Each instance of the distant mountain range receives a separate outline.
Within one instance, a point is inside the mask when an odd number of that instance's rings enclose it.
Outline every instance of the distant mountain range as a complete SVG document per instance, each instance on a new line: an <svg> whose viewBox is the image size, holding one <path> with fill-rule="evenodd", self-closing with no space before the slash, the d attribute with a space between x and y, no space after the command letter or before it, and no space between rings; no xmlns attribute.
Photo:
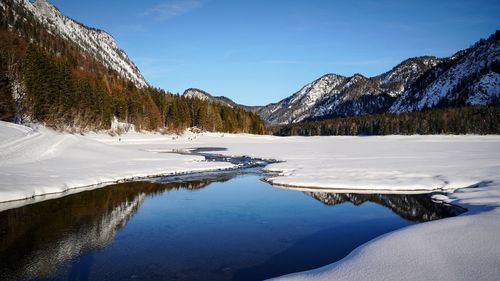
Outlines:
<svg viewBox="0 0 500 281"><path fill-rule="evenodd" d="M443 60L432 57L419 57L406 60L388 72L371 78L358 74L348 77L335 74L328 74L306 85L293 95L278 102L264 106L257 111L265 120L272 124L282 124L295 123L313 117L320 117L328 115L341 116L351 116L384 112L388 110L395 100L407 89L424 73L439 64Z"/></svg>
<svg viewBox="0 0 500 281"><path fill-rule="evenodd" d="M460 51L448 58L424 57L412 58L404 61L386 73L369 78L359 74L348 77L332 74L328 74L305 86L293 95L278 102L258 108L257 113L268 122L272 124L282 124L295 123L306 119L322 117L353 116L367 114L388 112L397 113L415 111L438 106L455 105L479 105L498 104L500 93L500 31L496 33L486 40L481 40L468 49Z"/></svg>
<svg viewBox="0 0 500 281"><path fill-rule="evenodd" d="M402 62L386 73L372 77L368 77L358 74L348 77L335 74L327 74L301 88L298 92L278 102L262 106L249 107L241 106L257 113L270 124L289 124L311 119L345 116L355 116L368 114L389 112L396 113L419 111L427 108L453 106L476 105L498 105L500 97L500 30L486 40L482 39L469 48L458 52L449 58L439 58L428 56L411 58ZM237 104L227 98L223 97L225 103L233 105ZM205 98L220 102L220 97L213 98L209 95Z"/></svg>

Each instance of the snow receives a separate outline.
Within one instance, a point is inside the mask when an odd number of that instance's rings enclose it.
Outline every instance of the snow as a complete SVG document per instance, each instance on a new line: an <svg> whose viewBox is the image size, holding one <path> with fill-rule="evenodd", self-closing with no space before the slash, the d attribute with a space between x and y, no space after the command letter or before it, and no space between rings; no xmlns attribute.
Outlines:
<svg viewBox="0 0 500 281"><path fill-rule="evenodd" d="M209 99L210 97L206 94L198 90L193 89L189 89L188 91L187 89L183 95L183 96L189 98L196 98L204 101Z"/></svg>
<svg viewBox="0 0 500 281"><path fill-rule="evenodd" d="M394 136L372 137L281 137L208 133L199 134L189 133L179 136L132 132L114 137L104 133L90 133L85 136L58 133L42 127L34 129L0 121L0 202L60 191L62 195L83 190L70 188L152 175L230 168L231 164L202 161L201 157L160 152L196 147L226 147L226 151L216 152L228 155L245 155L262 158L270 158L285 161L269 165L268 169L280 174L267 180L284 188L346 192L363 192L406 193L445 190L441 194L433 196L433 200L456 204L467 208L468 212L456 217L411 226L382 236L359 247L341 261L312 271L286 276L282 280L494 280L500 275L500 173L500 136ZM45 195L26 201L17 201L0 205L0 210L52 197Z"/></svg>
<svg viewBox="0 0 500 281"><path fill-rule="evenodd" d="M152 175L164 175L191 172L232 168L230 163L203 162L203 157L149 152L139 148L125 148L120 146L119 137L115 137L118 145L108 145L84 136L58 133L43 127L35 129L0 121L0 202L29 198L46 194L66 192L74 188L144 177ZM0 206L0 210L7 208L12 205Z"/></svg>
<svg viewBox="0 0 500 281"><path fill-rule="evenodd" d="M500 275L500 199L500 186L497 180L493 183L479 188L461 190L454 193L450 197L452 203L467 207L469 211L462 215L456 217L414 225L382 236L363 245L352 252L345 258L335 263L311 271L285 276L275 280L288 280L292 281L305 280L497 280Z"/></svg>
<svg viewBox="0 0 500 281"><path fill-rule="evenodd" d="M310 109L314 105L318 102L317 101L323 98L323 96L328 94L336 87L340 85L344 81L343 77L333 74L328 74L313 82L311 87L304 90L303 89L305 98L301 99L300 101L306 109ZM296 102L294 99L292 102Z"/></svg>
<svg viewBox="0 0 500 281"><path fill-rule="evenodd" d="M34 15L37 20L46 27L49 32L58 34L67 39L75 43L87 52L102 62L133 82L137 86L141 88L147 86L147 83L135 64L130 60L125 52L118 47L113 37L105 31L87 27L65 16L56 8L46 0L38 0L33 4L28 0L16 0L16 2Z"/></svg>
<svg viewBox="0 0 500 281"><path fill-rule="evenodd" d="M390 96L397 100L420 76L432 67L436 66L442 59L431 57L416 57L404 61L389 71L377 76L368 78L360 74L355 74L350 77L346 77L334 74L327 74L301 88L298 92L278 102L261 107L258 112L264 119L272 124L286 124L299 122L310 117L319 117L327 115L340 115L353 116L386 110L387 104L392 101L386 97Z"/></svg>
<svg viewBox="0 0 500 281"><path fill-rule="evenodd" d="M496 136L395 136L373 137L293 137L283 138L268 136L243 136L226 134L224 138L209 135L198 139L191 145L200 146L221 146L229 149L223 154L236 155L246 155L254 157L277 159L285 162L269 165L267 169L274 171L289 171L286 175L267 179L274 184L293 186L338 189L389 190L448 190L473 185L483 180L490 180L484 175L495 175L500 169L500 137ZM471 171L471 167L483 172L481 173ZM171 146L186 146L173 143Z"/></svg>
<svg viewBox="0 0 500 281"><path fill-rule="evenodd" d="M346 78L342 76L334 74L326 74L318 79L302 87L300 90L289 97L276 103L265 106L267 113L263 113L269 115L266 119L274 123L283 124L299 122L310 116L312 110L328 97L340 93L333 90L345 82Z"/></svg>
<svg viewBox="0 0 500 281"><path fill-rule="evenodd" d="M218 153L238 156L245 155L253 157L280 160L284 162L269 165L266 169L283 174L266 179L276 185L307 188L325 188L339 190L413 191L450 190L474 185L484 181L492 181L500 170L500 136L391 136L369 137L282 137L207 133L201 134L186 134L180 137L159 134L131 132L113 137L105 133L91 133L84 136L58 133L43 127L36 129L4 122L0 122L0 166L2 170L0 189L0 201L21 199L44 193L62 191L70 188L127 178L200 169L229 168L228 164L201 163L201 157L169 154L155 152L204 146L213 147L226 147L227 151Z"/></svg>
<svg viewBox="0 0 500 281"><path fill-rule="evenodd" d="M235 104L232 100L223 96L213 96L210 94L202 90L194 88L188 88L182 95L183 97L190 98L196 98L200 100L218 103L229 107L233 108Z"/></svg>
<svg viewBox="0 0 500 281"><path fill-rule="evenodd" d="M481 77L480 81L472 85L469 89L473 93L467 101L467 104L478 105L487 105L491 99L498 95L498 74L491 72L484 76L480 73L486 65L490 65L494 63L498 63L498 54L500 51L500 45L498 40L492 40L483 44L477 43L477 46L462 58L459 58L463 51L458 53L451 59L457 61L453 66L442 73L434 81L418 92L406 91L394 103L389 110L389 112L396 113L414 111L433 107L444 99L452 100L457 99L457 94L454 89L460 82L479 74ZM417 103L410 102L418 99Z"/></svg>
<svg viewBox="0 0 500 281"><path fill-rule="evenodd" d="M114 117L111 124L111 128L110 131L119 135L123 133L130 132L135 132L135 125L128 123L119 121L118 118Z"/></svg>
<svg viewBox="0 0 500 281"><path fill-rule="evenodd" d="M401 63L397 66L391 70L381 75L381 81L379 82L381 87L385 87L392 84L396 81L401 81L399 89L395 90L389 90L387 94L395 98L399 97L404 91L406 87L410 86L413 81L421 74L425 72L428 68L436 66L436 64L442 60L434 57L424 57L420 58L409 59ZM422 69L417 62L416 59L421 63L427 67L427 68Z"/></svg>
<svg viewBox="0 0 500 281"><path fill-rule="evenodd" d="M467 100L467 104L476 105L483 105L491 103L491 100L500 97L500 74L493 72L489 72L489 73L481 77L478 82L477 82L472 86L472 90L474 94L470 96Z"/></svg>

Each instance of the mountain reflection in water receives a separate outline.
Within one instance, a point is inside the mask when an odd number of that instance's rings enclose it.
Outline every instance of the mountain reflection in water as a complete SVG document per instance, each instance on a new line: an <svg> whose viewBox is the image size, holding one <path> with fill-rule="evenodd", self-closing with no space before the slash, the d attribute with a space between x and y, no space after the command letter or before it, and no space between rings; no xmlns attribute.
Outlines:
<svg viewBox="0 0 500 281"><path fill-rule="evenodd" d="M457 215L463 212L463 209L457 206L445 204L437 204L430 199L429 194L415 194L411 195L397 194L360 194L338 193L316 192L303 192L306 194L328 206L334 206L348 202L357 206L367 202L372 202L388 208L401 217L408 220L418 222L424 222Z"/></svg>
<svg viewBox="0 0 500 281"><path fill-rule="evenodd" d="M151 198L162 195L166 192L177 190L199 190L214 182L226 182L236 175L229 173L200 177L194 181L179 177L177 182L162 182L161 178L154 182L134 182L122 183L103 188L74 194L59 198L0 212L0 280L14 280L38 278L50 278L64 266L68 261L72 261L90 252L108 247L113 241L118 231L123 228L141 207L146 198ZM331 206L349 202L358 205L369 201L388 208L406 220L421 222L455 215L456 211L440 204L433 203L427 195L383 195L343 194L320 192L306 192L306 194L323 203ZM91 254L79 261L89 263L88 267L76 266L71 268L67 276L74 279L87 279L93 259ZM245 204L244 197L242 202L235 200L234 204Z"/></svg>
<svg viewBox="0 0 500 281"><path fill-rule="evenodd" d="M206 186L212 181L206 180L184 182L162 183L144 182L122 183L108 187L84 192L60 198L5 211L0 213L0 259L3 263L0 267L0 280L8 279L17 280L38 277L47 277L54 273L63 263L89 251L105 247L112 242L118 230L125 226L131 217L135 214L146 196L153 196L170 190L181 189L196 190Z"/></svg>

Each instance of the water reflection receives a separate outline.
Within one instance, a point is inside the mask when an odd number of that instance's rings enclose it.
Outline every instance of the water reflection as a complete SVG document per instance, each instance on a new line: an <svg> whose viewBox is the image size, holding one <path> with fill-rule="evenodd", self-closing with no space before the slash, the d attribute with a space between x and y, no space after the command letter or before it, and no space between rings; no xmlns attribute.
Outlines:
<svg viewBox="0 0 500 281"><path fill-rule="evenodd" d="M429 194L406 195L402 194L360 194L338 193L316 192L303 192L326 205L333 206L349 202L357 206L367 202L372 202L388 208L401 217L408 220L418 222L424 222L458 215L464 211L461 207L445 204L437 204L431 200Z"/></svg>
<svg viewBox="0 0 500 281"><path fill-rule="evenodd" d="M137 212L146 199L158 196L168 196L166 192L177 190L199 190L214 182L225 182L234 177L235 173L216 174L200 175L189 180L184 177L159 178L151 182L139 182L123 183L104 188L79 193L18 208L0 212L0 280L14 280L38 278L50 278L69 261L76 262L80 265L71 267L66 276L70 279L88 279L90 270L94 261L93 251L108 247L113 241L118 231L123 228ZM344 194L320 192L306 192L306 194L326 205L333 206L347 202L359 205L365 202L372 202L390 209L404 219L419 222L442 218L456 214L456 210L431 201L428 195L382 195ZM232 186L231 192L235 193L226 200L233 200L226 207L219 203L226 217L231 220L237 214L243 214L227 225L242 229L249 226L238 225L238 223L254 223L252 219L258 220L259 230L273 231L261 235L280 235L267 226L263 216L273 212L278 213L273 224L277 225L282 221L300 224L300 220L295 219L292 214L287 217L282 217L283 208L274 210L272 205L284 194L301 195L294 191L275 190L261 182L274 195L270 198L267 192L250 185L244 193L242 186ZM280 274L301 269L308 257L303 255L305 248L326 247L317 244L318 238L303 241L294 241L295 245L289 247L289 251L296 252L296 263L283 262L283 269L275 274ZM270 272L271 268L278 268L275 264L281 264L281 256L277 255L267 263L253 268L243 264L219 268L227 277L232 275L227 269L240 266L240 271L232 277L244 280L241 276L260 278L268 275L252 275L252 272ZM344 255L361 243L395 227L384 228L370 236L360 236L338 256ZM326 240L335 233L349 236L349 227L330 229L326 228L316 234ZM316 252L311 254L323 259L309 266L313 267L329 262L332 255L326 251L322 257ZM253 199L258 203L258 210L248 216L244 211L254 205L244 205ZM285 200L312 208L299 200L284 197ZM317 210L311 210L308 215L320 217L324 216L324 211L316 214ZM262 193L259 198L250 198L253 191ZM233 235L236 244L249 243L237 239L243 239ZM202 235L204 230L202 226L196 225L195 229ZM252 254L252 263L256 263L256 254ZM202 215L208 213L204 210L198 218L203 222ZM383 226L383 224L372 221L373 225ZM185 221L191 219L182 217L179 220ZM364 226L374 228L369 224L364 222ZM289 260L290 255L287 251L285 257ZM331 244L333 248L338 249L338 245ZM262 198L269 198L269 202L265 202ZM193 234L184 233L185 238ZM308 199L302 194L301 198ZM216 193L217 199L221 195ZM186 256L186 260L193 260ZM270 257L258 257L264 259Z"/></svg>
<svg viewBox="0 0 500 281"><path fill-rule="evenodd" d="M206 187L213 179L167 183L139 182L118 184L111 187L88 191L15 209L8 210L0 213L0 259L3 263L0 267L0 280L17 280L51 276L63 263L89 251L105 247L112 241L118 230L125 226L131 217L135 214L146 196L153 196L168 190L183 189L194 190Z"/></svg>

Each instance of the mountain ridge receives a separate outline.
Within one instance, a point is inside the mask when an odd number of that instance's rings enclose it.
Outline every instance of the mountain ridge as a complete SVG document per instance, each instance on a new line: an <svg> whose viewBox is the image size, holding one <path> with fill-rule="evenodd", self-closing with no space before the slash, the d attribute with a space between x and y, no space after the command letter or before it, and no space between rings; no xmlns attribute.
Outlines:
<svg viewBox="0 0 500 281"><path fill-rule="evenodd" d="M352 116L390 112L395 113L417 111L427 108L452 105L486 105L497 104L500 93L499 30L487 39L482 39L469 48L457 52L448 58L439 58L432 56L422 56L406 59L386 72L372 77L366 77L358 73L348 77L332 73L326 74L306 85L292 95L277 102L254 108L254 112L258 113L262 118L272 125L296 123L305 120L318 118ZM451 85L463 87L454 89L455 92L462 92L461 96L457 94L444 93L444 86L425 89L437 84L446 85L446 81L450 81ZM454 70L460 74L457 80L448 72ZM436 93L440 93L437 99L432 99ZM462 82L468 79L477 80L472 82ZM470 57L477 56L476 60Z"/></svg>
<svg viewBox="0 0 500 281"><path fill-rule="evenodd" d="M55 33L76 44L88 54L119 73L120 75L133 82L137 87L141 88L149 86L147 82L135 64L121 48L119 48L113 36L104 30L88 26L69 17L64 15L59 9L46 0L38 0L34 1L26 0L13 0L15 4L22 6L25 10L30 12L34 18L51 32Z"/></svg>

